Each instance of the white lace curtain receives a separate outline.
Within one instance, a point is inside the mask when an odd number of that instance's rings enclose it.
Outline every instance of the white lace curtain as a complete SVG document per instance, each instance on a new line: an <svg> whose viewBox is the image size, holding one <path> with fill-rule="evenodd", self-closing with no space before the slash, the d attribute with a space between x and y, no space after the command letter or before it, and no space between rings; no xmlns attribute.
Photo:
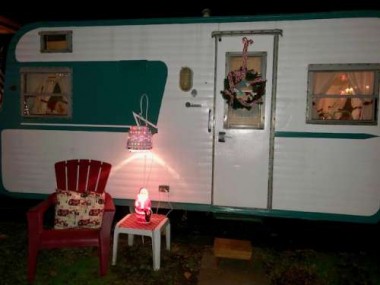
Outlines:
<svg viewBox="0 0 380 285"><path fill-rule="evenodd" d="M348 111L344 109L349 95L372 95L373 91L374 73L370 71L356 71L352 72L315 72L314 75L313 95L331 95L333 98L323 98L316 102L316 110L320 117L327 119L341 119ZM349 116L354 120L369 120L373 117L372 98L361 98L355 97L350 100L351 107ZM342 98L338 98L341 96L345 96Z"/></svg>

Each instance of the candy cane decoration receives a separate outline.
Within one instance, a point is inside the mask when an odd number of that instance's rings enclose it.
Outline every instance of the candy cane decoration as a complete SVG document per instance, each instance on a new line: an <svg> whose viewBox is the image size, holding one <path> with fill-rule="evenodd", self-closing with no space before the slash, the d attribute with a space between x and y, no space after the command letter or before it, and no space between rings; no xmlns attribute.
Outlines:
<svg viewBox="0 0 380 285"><path fill-rule="evenodd" d="M228 85L222 93L223 97L227 102L230 105L235 109L240 108L246 108L249 110L265 93L265 86L266 80L263 79L260 74L253 70L248 70L248 47L254 43L254 41L243 36L242 41L243 45L242 58L242 65L239 69L228 72L226 80L228 81ZM247 79L248 74L249 78Z"/></svg>
<svg viewBox="0 0 380 285"><path fill-rule="evenodd" d="M253 44L255 42L251 39L249 39L245 37L244 36L242 40L243 44L243 61L242 68L239 70L231 71L228 73L229 89L232 91L235 85L235 82L239 82L245 78L247 70L247 60L248 56L247 52L248 50L248 46Z"/></svg>
<svg viewBox="0 0 380 285"><path fill-rule="evenodd" d="M251 39L247 39L245 36L242 40L244 46L243 49L243 68L244 76L247 70L247 61L248 53L247 55L248 47L248 46L253 44L253 40Z"/></svg>

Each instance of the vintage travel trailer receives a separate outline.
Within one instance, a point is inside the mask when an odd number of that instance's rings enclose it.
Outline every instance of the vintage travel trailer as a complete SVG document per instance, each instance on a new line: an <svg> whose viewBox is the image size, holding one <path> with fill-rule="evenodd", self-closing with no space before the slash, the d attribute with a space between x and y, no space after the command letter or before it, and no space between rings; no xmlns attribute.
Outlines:
<svg viewBox="0 0 380 285"><path fill-rule="evenodd" d="M0 114L1 140L1 193L18 197L41 197L55 191L54 166L55 161L76 158L88 158L110 162L113 166L107 189L119 205L131 205L141 187L149 189L150 199L160 207L193 210L235 215L285 217L338 221L377 223L380 218L380 130L378 118L380 69L380 11L362 11L357 12L239 17L221 17L37 23L24 26L14 35L7 54L4 93ZM131 129L138 129L151 130L153 143L150 151L132 151L132 146L127 147Z"/></svg>

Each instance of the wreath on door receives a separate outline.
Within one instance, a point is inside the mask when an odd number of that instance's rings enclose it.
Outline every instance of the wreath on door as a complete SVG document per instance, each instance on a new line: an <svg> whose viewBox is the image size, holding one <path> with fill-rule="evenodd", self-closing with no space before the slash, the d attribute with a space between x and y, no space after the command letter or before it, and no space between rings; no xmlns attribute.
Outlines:
<svg viewBox="0 0 380 285"><path fill-rule="evenodd" d="M241 67L237 70L230 71L227 76L224 80L224 89L221 93L223 97L230 106L234 109L238 109L245 108L250 110L254 104L261 104L261 98L265 93L266 80L262 78L261 74L252 69L250 70L247 69L247 51L249 45L253 44L253 40L245 38L242 39L243 45L243 62Z"/></svg>

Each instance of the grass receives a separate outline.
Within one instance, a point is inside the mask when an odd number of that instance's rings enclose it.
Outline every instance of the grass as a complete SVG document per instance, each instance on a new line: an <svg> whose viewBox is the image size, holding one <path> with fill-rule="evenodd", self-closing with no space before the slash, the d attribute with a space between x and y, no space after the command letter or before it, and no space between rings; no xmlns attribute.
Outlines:
<svg viewBox="0 0 380 285"><path fill-rule="evenodd" d="M364 227L344 227L340 228L333 224L324 227L311 222L300 224L287 222L282 220L277 224L262 224L243 222L220 221L202 215L195 220L184 216L171 216L172 231L171 251L164 250L164 238L161 253L161 270L152 271L152 254L150 238L135 238L134 247L127 247L127 235L119 235L118 258L116 266L110 264L108 274L99 278L97 251L91 248L77 249L57 249L40 251L39 255L35 285L85 284L98 285L105 284L142 285L197 285L203 252L211 247L215 236L243 239L251 239L253 246L253 261L246 266L259 267L271 285L380 285L379 225L369 231ZM0 285L11 285L26 284L27 254L27 226L24 218L16 221L0 221ZM315 237L318 232L324 233Z"/></svg>
<svg viewBox="0 0 380 285"><path fill-rule="evenodd" d="M108 275L99 278L98 271L98 261L96 249L91 248L69 249L56 249L39 251L36 279L34 284L39 285L79 284L83 285L120 284L126 285L131 284L150 284L159 285L180 284L189 285L196 284L204 245L194 242L188 243L184 240L173 240L171 244L171 251L162 250L161 259L161 269L157 271L152 271L152 251L150 238L136 239L133 247L127 247L127 235L119 235L118 261L114 267L110 265ZM26 224L1 222L0 227L2 233L0 237L0 284L7 285L27 284L26 278L27 258L27 241Z"/></svg>
<svg viewBox="0 0 380 285"><path fill-rule="evenodd" d="M270 284L277 285L372 285L376 285L380 284L380 258L368 253L328 252L312 250L310 249L274 251L273 249L260 249L264 270L269 278Z"/></svg>

